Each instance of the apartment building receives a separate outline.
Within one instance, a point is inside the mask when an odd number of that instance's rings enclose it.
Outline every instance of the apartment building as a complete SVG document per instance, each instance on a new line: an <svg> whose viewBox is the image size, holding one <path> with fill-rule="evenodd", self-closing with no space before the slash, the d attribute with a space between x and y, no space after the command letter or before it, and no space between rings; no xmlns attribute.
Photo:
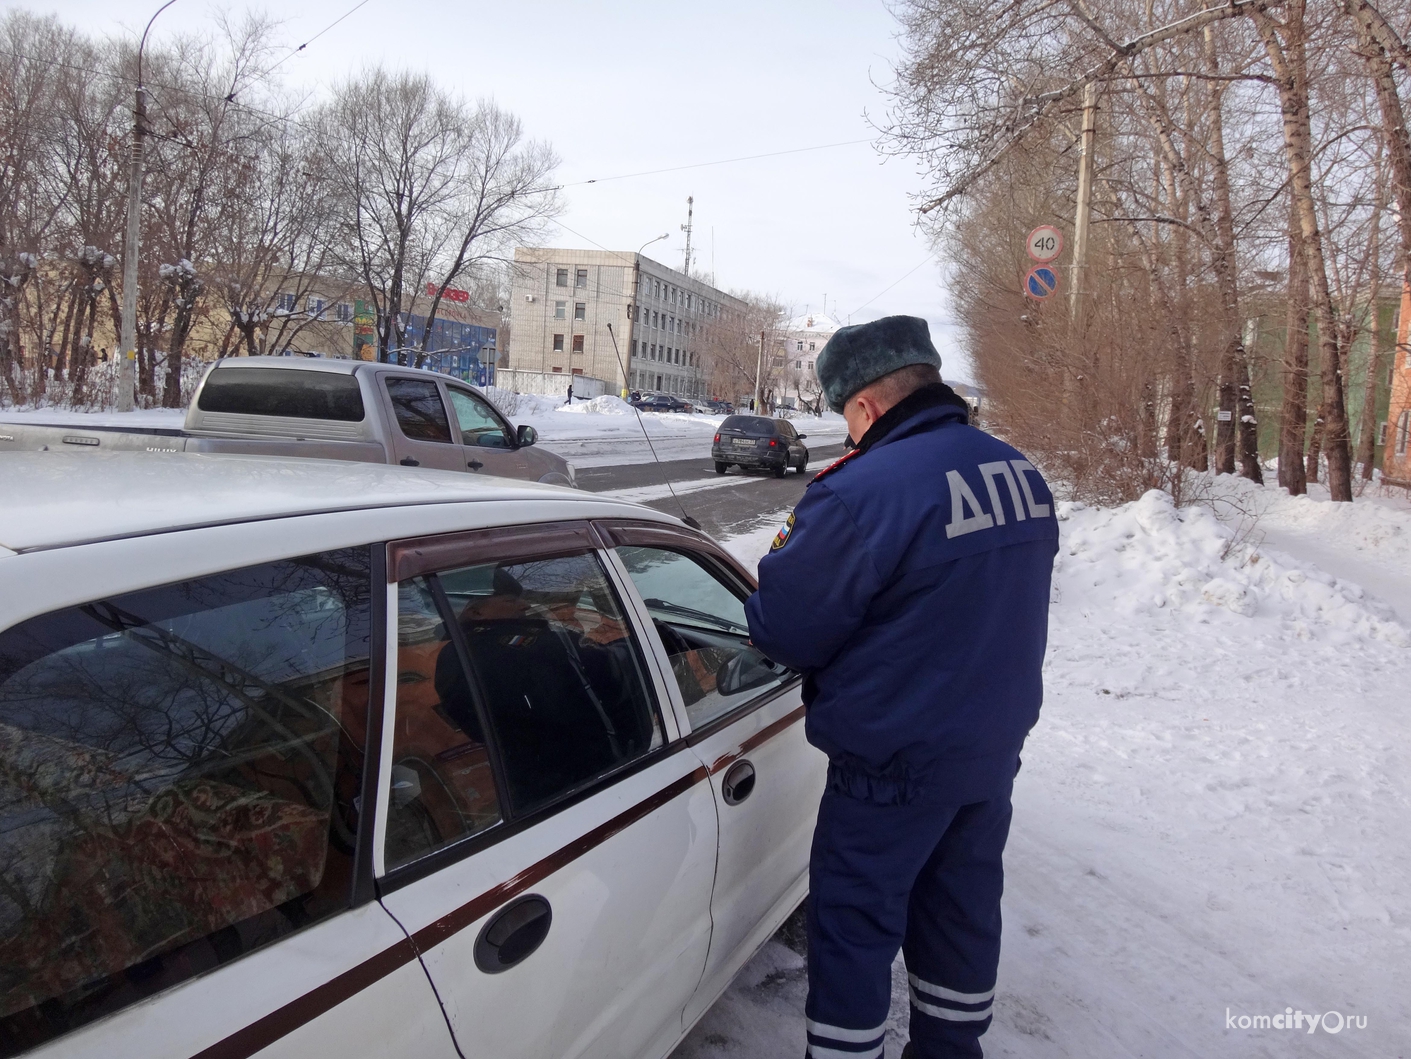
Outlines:
<svg viewBox="0 0 1411 1059"><path fill-rule="evenodd" d="M743 303L720 290L637 253L557 248L516 248L508 366L514 370L593 377L613 383L613 388L657 391L694 399L707 396L707 361L712 337L742 313Z"/></svg>

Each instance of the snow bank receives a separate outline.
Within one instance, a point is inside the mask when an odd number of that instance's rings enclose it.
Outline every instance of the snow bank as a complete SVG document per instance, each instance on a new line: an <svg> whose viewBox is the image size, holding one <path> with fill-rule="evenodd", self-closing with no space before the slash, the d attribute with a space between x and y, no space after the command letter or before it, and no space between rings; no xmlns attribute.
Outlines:
<svg viewBox="0 0 1411 1059"><path fill-rule="evenodd" d="M1200 622L1231 617L1250 619L1260 615L1276 622L1281 634L1304 640L1320 635L1342 643L1373 637L1405 648L1411 640L1392 608L1368 595L1359 585L1344 581L1282 552L1238 541L1235 530L1203 505L1177 509L1168 494L1153 489L1137 501L1115 509L1092 509L1074 501L1058 504L1058 519L1068 523L1056 569L1054 599L1090 611L1103 610L1126 617L1168 609L1185 612Z"/></svg>

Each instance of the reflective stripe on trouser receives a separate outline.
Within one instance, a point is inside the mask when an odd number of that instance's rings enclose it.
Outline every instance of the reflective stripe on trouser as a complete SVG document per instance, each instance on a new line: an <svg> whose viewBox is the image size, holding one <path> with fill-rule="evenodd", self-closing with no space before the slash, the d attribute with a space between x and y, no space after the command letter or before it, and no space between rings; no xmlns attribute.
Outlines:
<svg viewBox="0 0 1411 1059"><path fill-rule="evenodd" d="M813 1027L883 1027L891 1004L891 966L900 947L904 952L910 980L912 1047L918 1059L981 1056L979 1038L990 1025L999 953L1002 858L1011 813L1008 793L988 801L957 807L870 804L830 791L822 797L812 853L808 921L810 1056L881 1055L880 1044L819 1037L816 1051Z"/></svg>
<svg viewBox="0 0 1411 1059"><path fill-rule="evenodd" d="M808 1044L807 1053L809 1059L878 1059L883 1055L885 1023L863 1030L830 1025L809 1019L806 1024Z"/></svg>

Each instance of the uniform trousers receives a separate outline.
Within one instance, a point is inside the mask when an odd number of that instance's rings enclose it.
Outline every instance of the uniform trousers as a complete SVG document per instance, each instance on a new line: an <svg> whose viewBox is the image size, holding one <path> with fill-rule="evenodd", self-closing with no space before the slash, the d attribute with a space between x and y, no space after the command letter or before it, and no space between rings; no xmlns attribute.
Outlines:
<svg viewBox="0 0 1411 1059"><path fill-rule="evenodd" d="M807 922L809 992L806 1007L809 1058L814 1059L877 1059L883 1055L884 1032L891 999L891 967L899 948L904 952L911 1005L910 1037L915 1059L957 1059L983 1056L978 1039L990 1026L1001 937L1002 856L1011 820L1010 790L987 801L957 806L912 803L883 805L861 801L830 788L822 798L812 847Z"/></svg>

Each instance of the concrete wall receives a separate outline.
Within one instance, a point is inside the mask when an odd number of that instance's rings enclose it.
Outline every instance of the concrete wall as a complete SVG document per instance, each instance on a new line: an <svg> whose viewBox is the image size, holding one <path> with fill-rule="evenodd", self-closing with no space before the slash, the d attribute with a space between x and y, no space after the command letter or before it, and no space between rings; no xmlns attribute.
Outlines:
<svg viewBox="0 0 1411 1059"><path fill-rule="evenodd" d="M563 373L541 372L519 369L502 369L498 369L495 386L500 389L521 393L558 396L566 399L568 385L572 382L575 399L586 399L609 393L617 393L619 388L614 386L610 381L585 375L570 375Z"/></svg>

